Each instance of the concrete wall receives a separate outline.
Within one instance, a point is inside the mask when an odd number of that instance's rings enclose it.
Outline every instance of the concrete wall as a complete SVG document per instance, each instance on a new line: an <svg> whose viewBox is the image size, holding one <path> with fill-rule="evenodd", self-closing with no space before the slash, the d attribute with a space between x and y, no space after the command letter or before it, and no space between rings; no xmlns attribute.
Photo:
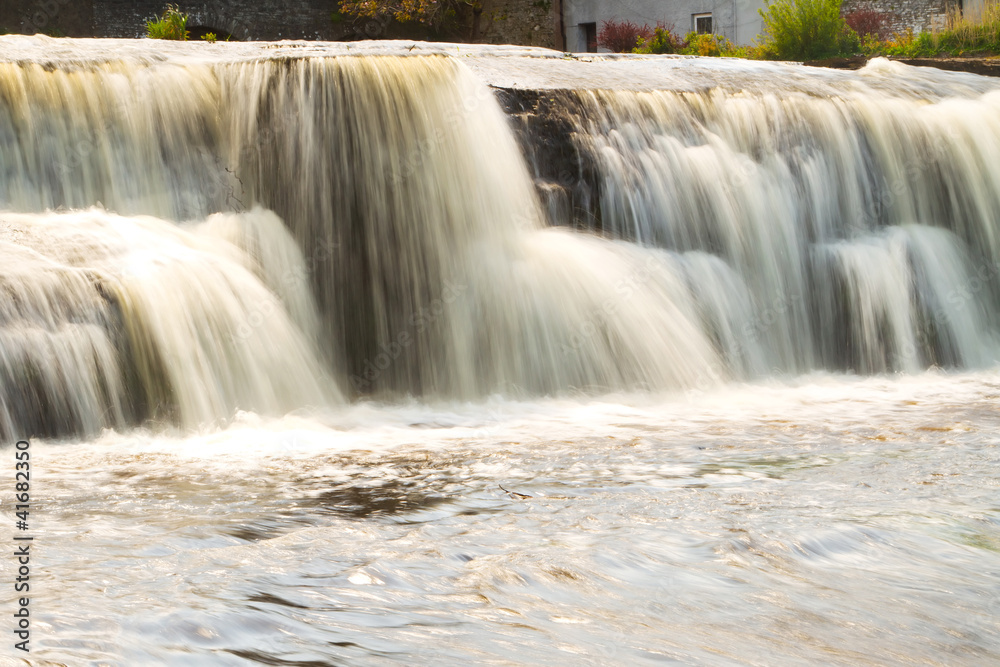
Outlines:
<svg viewBox="0 0 1000 667"><path fill-rule="evenodd" d="M653 28L658 22L673 26L673 31L682 37L695 29L693 15L712 13L714 32L725 36L735 44L749 44L761 32L761 20L757 10L763 7L763 2L756 0L681 0L671 3L665 3L660 0L564 0L567 50L581 52L586 50L585 34L581 24L596 23L599 32L604 21L612 20L646 24Z"/></svg>

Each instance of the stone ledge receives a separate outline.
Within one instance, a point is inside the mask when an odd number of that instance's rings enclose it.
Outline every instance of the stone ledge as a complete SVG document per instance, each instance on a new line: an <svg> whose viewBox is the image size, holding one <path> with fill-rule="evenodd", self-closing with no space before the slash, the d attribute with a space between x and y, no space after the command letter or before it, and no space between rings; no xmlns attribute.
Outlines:
<svg viewBox="0 0 1000 667"><path fill-rule="evenodd" d="M908 65L920 67L932 67L943 70L972 73L987 76L1000 77L1000 57L975 58L959 57L929 57L927 58L888 58L890 60ZM855 70L862 68L871 60L864 56L853 56L805 62L807 66Z"/></svg>

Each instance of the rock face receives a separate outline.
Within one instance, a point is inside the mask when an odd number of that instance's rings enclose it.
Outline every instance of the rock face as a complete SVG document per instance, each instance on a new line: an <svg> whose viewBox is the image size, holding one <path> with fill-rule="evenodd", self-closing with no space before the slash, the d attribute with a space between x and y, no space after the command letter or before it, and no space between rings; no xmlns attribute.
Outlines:
<svg viewBox="0 0 1000 667"><path fill-rule="evenodd" d="M575 92L562 90L530 90L506 88L496 88L496 93L502 107L513 120L515 131L533 177L536 187L550 220L556 224L600 230L599 188L593 161L583 155L573 141L574 117L583 113Z"/></svg>

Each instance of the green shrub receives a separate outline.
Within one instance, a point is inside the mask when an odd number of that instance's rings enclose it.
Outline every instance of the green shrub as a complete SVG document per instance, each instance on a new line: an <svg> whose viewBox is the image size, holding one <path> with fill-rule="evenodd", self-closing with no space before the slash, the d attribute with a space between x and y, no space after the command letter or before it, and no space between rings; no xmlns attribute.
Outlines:
<svg viewBox="0 0 1000 667"><path fill-rule="evenodd" d="M941 42L947 40L947 35L940 36L934 33L922 32L914 35L912 29L908 29L902 33L895 34L889 39L881 43L865 44L865 54L870 55L882 55L907 58L936 56L942 49Z"/></svg>
<svg viewBox="0 0 1000 667"><path fill-rule="evenodd" d="M647 38L640 36L638 39L637 45L633 50L634 53L648 54L670 54L677 53L684 45L676 35L674 35L668 27L661 26L657 26L652 36Z"/></svg>
<svg viewBox="0 0 1000 667"><path fill-rule="evenodd" d="M154 39L160 39L186 41L189 36L186 26L189 15L181 13L176 5L168 4L164 12L158 20L147 20L147 37Z"/></svg>
<svg viewBox="0 0 1000 667"><path fill-rule="evenodd" d="M765 0L765 9L759 10L764 26L764 48L768 55L776 59L789 60L815 60L851 52L851 48L860 48L860 41L854 31L849 28L840 14L841 0Z"/></svg>
<svg viewBox="0 0 1000 667"><path fill-rule="evenodd" d="M753 44L749 45L732 45L731 49L724 51L721 55L724 57L730 57L755 60L764 60L773 59L773 56L767 51L763 45L759 44Z"/></svg>
<svg viewBox="0 0 1000 667"><path fill-rule="evenodd" d="M203 35L202 35L201 39L208 42L213 43L217 41L217 36L214 32L209 32Z"/></svg>
<svg viewBox="0 0 1000 667"><path fill-rule="evenodd" d="M686 55L711 56L718 56L729 55L735 53L735 48L729 40L723 35L708 34L692 32L686 36L685 41L686 46L679 52Z"/></svg>
<svg viewBox="0 0 1000 667"><path fill-rule="evenodd" d="M921 32L913 42L913 57L931 56L937 54L939 50L936 37L933 33Z"/></svg>

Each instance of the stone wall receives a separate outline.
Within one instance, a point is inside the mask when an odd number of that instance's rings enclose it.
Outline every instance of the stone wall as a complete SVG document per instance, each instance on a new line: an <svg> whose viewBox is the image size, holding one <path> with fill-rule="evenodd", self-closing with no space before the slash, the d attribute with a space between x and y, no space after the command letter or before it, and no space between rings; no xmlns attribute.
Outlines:
<svg viewBox="0 0 1000 667"><path fill-rule="evenodd" d="M551 48L561 48L556 36L557 20L556 3L551 0L495 0L484 7L484 14L490 22L484 28L481 41L494 44L510 44L536 46Z"/></svg>
<svg viewBox="0 0 1000 667"><path fill-rule="evenodd" d="M338 40L360 32L364 28L351 21L333 21L332 17L338 6L337 0L177 0L173 3L189 15L188 28L208 27L223 37L227 33L240 40L319 39ZM30 34L41 33L56 36L87 37L139 37L145 34L145 22L163 13L167 0L31 0L22 3L5 0L0 0L0 31Z"/></svg>
<svg viewBox="0 0 1000 667"><path fill-rule="evenodd" d="M20 2L13 0L0 0L0 32L32 34L40 33L54 36L87 37L93 36L93 0L27 0Z"/></svg>
<svg viewBox="0 0 1000 667"><path fill-rule="evenodd" d="M181 10L189 15L188 25L194 38L211 28L221 39L230 34L238 40L270 40L291 39L334 40L390 37L399 38L432 39L436 37L418 24L393 24L383 21L345 17L338 14L338 0L174 0ZM162 13L168 0L30 0L23 2L0 0L0 33L4 32L79 37L139 37L144 34L146 21ZM479 34L481 42L560 47L557 25L559 0L487 0L480 18ZM451 39L468 40L472 33L471 26L459 27Z"/></svg>
<svg viewBox="0 0 1000 667"><path fill-rule="evenodd" d="M887 28L889 33L903 33L909 28L915 33L945 28L949 9L956 4L951 0L843 0L841 15L846 16L855 11L864 10L871 10L888 15Z"/></svg>
<svg viewBox="0 0 1000 667"><path fill-rule="evenodd" d="M668 6L653 0L638 0L626 13L603 0L485 0L479 31L479 42L530 45L583 51L579 24L613 19L655 24L658 20L672 23L681 34L691 29L691 13L710 12L716 18L717 31L737 43L748 43L759 31L759 18L755 12L762 0L688 0ZM227 32L239 40L398 38L436 39L415 24L392 24L370 20L355 20L337 15L338 0L175 0L182 10L190 15L189 27L212 28L222 39ZM0 0L0 32L43 33L55 36L88 37L138 37L145 33L145 21L162 13L167 0ZM949 7L956 6L959 0L844 0L842 11L844 15L867 8L890 15L889 32L920 31L944 27ZM472 35L471 27L459 29L450 39L466 42ZM982 0L963 0L967 14L974 15ZM565 1L566 26L564 33L559 21Z"/></svg>
<svg viewBox="0 0 1000 667"><path fill-rule="evenodd" d="M214 28L221 37L227 33L240 40L321 39L339 39L342 35L342 27L331 20L331 14L337 10L337 0L177 0L178 8L189 15L188 28L205 27ZM145 21L160 14L164 10L165 0L91 0L93 4L95 37L137 37L145 34Z"/></svg>

